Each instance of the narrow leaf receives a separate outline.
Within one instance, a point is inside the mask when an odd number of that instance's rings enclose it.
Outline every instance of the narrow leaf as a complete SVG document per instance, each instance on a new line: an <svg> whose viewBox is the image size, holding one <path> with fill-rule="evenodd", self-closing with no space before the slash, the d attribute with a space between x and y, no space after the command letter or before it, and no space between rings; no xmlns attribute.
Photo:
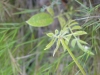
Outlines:
<svg viewBox="0 0 100 75"><path fill-rule="evenodd" d="M52 39L49 44L47 44L46 48L43 50L46 50L50 48L55 42L55 39Z"/></svg>
<svg viewBox="0 0 100 75"><path fill-rule="evenodd" d="M56 48L54 49L53 56L54 56L58 49L60 45L60 40L58 40L56 44Z"/></svg>
<svg viewBox="0 0 100 75"><path fill-rule="evenodd" d="M70 26L77 25L79 23L74 20L72 20L69 25Z"/></svg>
<svg viewBox="0 0 100 75"><path fill-rule="evenodd" d="M76 37L77 36L87 34L85 31L77 31L73 33Z"/></svg>
<svg viewBox="0 0 100 75"><path fill-rule="evenodd" d="M95 54L89 50L85 49L78 41L77 43L78 47L83 51L88 54L93 55Z"/></svg>
<svg viewBox="0 0 100 75"><path fill-rule="evenodd" d="M80 40L78 41L82 44L88 44L88 43L82 40Z"/></svg>
<svg viewBox="0 0 100 75"><path fill-rule="evenodd" d="M49 37L53 37L55 35L52 33L47 33L46 35Z"/></svg>
<svg viewBox="0 0 100 75"><path fill-rule="evenodd" d="M71 29L73 30L82 29L80 26L73 26Z"/></svg>

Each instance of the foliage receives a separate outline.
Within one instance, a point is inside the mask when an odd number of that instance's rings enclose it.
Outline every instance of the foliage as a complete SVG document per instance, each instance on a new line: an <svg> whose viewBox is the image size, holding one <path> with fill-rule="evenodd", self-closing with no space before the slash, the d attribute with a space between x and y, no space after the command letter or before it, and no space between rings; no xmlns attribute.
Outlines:
<svg viewBox="0 0 100 75"><path fill-rule="evenodd" d="M27 1L17 0L19 1L15 0L15 2L12 0L3 0L1 1L0 2L0 52L0 75L83 75L98 75L100 74L98 68L100 65L95 65L100 62L99 61L99 57L100 53L99 48L100 43L99 38L100 36L99 31L100 33L99 15L98 10L100 6L100 5L93 6L92 4L93 4L90 0L85 2L89 5L85 5L81 0L70 0L68 4L65 6L68 6L67 11L62 11L61 9L55 17L56 12L54 8L57 7L56 11L60 9L58 8L61 3L59 0L58 1L52 0L52 2L49 6L45 6L41 9L35 8L35 7L31 9L25 9L30 5L26 5L23 3L28 3ZM58 24L54 31L52 31L49 27L53 26L49 24L51 24L56 20L54 19L58 19L60 26ZM31 13L36 13L32 17ZM42 37L40 34L43 32L43 33ZM44 34L45 32L47 35L46 37ZM40 30L43 29L42 31ZM79 69L76 68L78 67Z"/></svg>
<svg viewBox="0 0 100 75"><path fill-rule="evenodd" d="M52 23L53 21L53 19L49 14L45 13L41 13L37 14L32 17L27 21L26 22L31 25L37 27L41 27L46 26Z"/></svg>

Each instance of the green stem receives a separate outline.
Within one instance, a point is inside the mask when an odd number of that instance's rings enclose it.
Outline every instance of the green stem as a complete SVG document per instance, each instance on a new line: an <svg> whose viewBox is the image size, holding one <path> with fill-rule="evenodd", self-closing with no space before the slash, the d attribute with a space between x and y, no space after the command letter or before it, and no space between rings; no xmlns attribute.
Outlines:
<svg viewBox="0 0 100 75"><path fill-rule="evenodd" d="M83 75L87 75L86 74L84 70L75 57L68 46L66 46L66 44L63 38L62 41L61 41L66 49L67 49L68 52L76 64L82 73Z"/></svg>

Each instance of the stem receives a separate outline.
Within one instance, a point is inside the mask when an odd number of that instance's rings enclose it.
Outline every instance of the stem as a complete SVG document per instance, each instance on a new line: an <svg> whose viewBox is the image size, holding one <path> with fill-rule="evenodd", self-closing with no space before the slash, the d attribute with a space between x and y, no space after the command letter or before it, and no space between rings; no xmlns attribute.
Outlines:
<svg viewBox="0 0 100 75"><path fill-rule="evenodd" d="M66 46L66 44L63 38L62 41L61 41L66 49L67 49L68 52L76 64L82 73L83 75L87 75L86 74L84 70L75 57L68 46Z"/></svg>

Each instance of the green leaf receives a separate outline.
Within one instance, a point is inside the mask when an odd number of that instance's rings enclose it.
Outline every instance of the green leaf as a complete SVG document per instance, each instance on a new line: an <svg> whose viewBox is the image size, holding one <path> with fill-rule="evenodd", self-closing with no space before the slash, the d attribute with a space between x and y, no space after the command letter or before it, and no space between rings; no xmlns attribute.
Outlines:
<svg viewBox="0 0 100 75"><path fill-rule="evenodd" d="M70 34L63 36L67 38L68 37L70 37L74 34Z"/></svg>
<svg viewBox="0 0 100 75"><path fill-rule="evenodd" d="M88 44L88 43L82 40L77 40L82 44Z"/></svg>
<svg viewBox="0 0 100 75"><path fill-rule="evenodd" d="M54 56L58 49L60 45L60 40L58 40L56 44L56 48L54 49L53 56Z"/></svg>
<svg viewBox="0 0 100 75"><path fill-rule="evenodd" d="M89 50L84 48L78 41L77 43L78 47L83 51L88 54L93 55L95 54Z"/></svg>
<svg viewBox="0 0 100 75"><path fill-rule="evenodd" d="M60 33L59 32L56 28L55 33L56 34Z"/></svg>
<svg viewBox="0 0 100 75"><path fill-rule="evenodd" d="M59 16L58 19L60 23L61 28L63 28L66 24L66 20L63 18L65 17Z"/></svg>
<svg viewBox="0 0 100 75"><path fill-rule="evenodd" d="M38 9L35 10L31 9L32 10L28 9L30 10L26 9L28 10L24 10L20 12L13 13L13 15L23 14L30 13L38 11Z"/></svg>
<svg viewBox="0 0 100 75"><path fill-rule="evenodd" d="M49 7L47 7L47 11L49 12L51 16L54 16L54 12L53 8Z"/></svg>
<svg viewBox="0 0 100 75"><path fill-rule="evenodd" d="M56 39L52 39L49 44L47 44L46 48L43 50L47 50L48 49L55 43Z"/></svg>
<svg viewBox="0 0 100 75"><path fill-rule="evenodd" d="M36 27L42 27L47 26L51 24L52 24L53 20L53 19L48 13L42 12L43 13L39 13L33 16L27 21L26 22L30 25Z"/></svg>
<svg viewBox="0 0 100 75"><path fill-rule="evenodd" d="M62 36L64 36L69 33L68 28L64 27L62 31L61 29L61 32L60 32Z"/></svg>
<svg viewBox="0 0 100 75"><path fill-rule="evenodd" d="M49 37L53 37L55 35L52 33L47 33L48 38Z"/></svg>
<svg viewBox="0 0 100 75"><path fill-rule="evenodd" d="M72 21L69 21L69 26L77 25L79 23L74 20L70 20Z"/></svg>
<svg viewBox="0 0 100 75"><path fill-rule="evenodd" d="M74 39L71 41L71 46L74 47L75 47L75 45L77 41L78 40Z"/></svg>
<svg viewBox="0 0 100 75"><path fill-rule="evenodd" d="M77 31L73 33L75 36L87 34L85 31Z"/></svg>
<svg viewBox="0 0 100 75"><path fill-rule="evenodd" d="M79 26L74 26L70 29L74 30L79 29L83 29Z"/></svg>

